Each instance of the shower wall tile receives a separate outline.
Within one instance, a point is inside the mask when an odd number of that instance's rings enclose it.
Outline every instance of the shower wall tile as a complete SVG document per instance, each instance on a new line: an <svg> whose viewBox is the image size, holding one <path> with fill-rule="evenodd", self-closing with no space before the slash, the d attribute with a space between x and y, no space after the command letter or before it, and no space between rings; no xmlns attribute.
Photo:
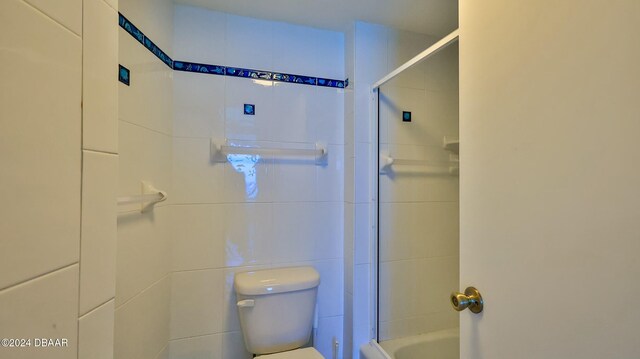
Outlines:
<svg viewBox="0 0 640 359"><path fill-rule="evenodd" d="M25 358L46 358L59 359L76 358L77 354L78 296L78 265L75 264L5 290L0 291L0 337L5 338L32 338L36 335L40 338L67 338L69 345L50 351L44 351L40 348L33 347L27 348L2 348L3 356L19 359Z"/></svg>
<svg viewBox="0 0 640 359"><path fill-rule="evenodd" d="M204 76L200 74L175 71L173 75L174 97L173 136L178 137L209 138L225 133L225 78L216 76Z"/></svg>
<svg viewBox="0 0 640 359"><path fill-rule="evenodd" d="M275 45L274 40L274 23L270 21L238 16L227 14L226 31L226 41L225 50L227 63L231 66L255 69L272 69Z"/></svg>
<svg viewBox="0 0 640 359"><path fill-rule="evenodd" d="M113 359L114 345L114 301L111 300L79 318L78 324L79 328L78 332L79 336L78 359Z"/></svg>
<svg viewBox="0 0 640 359"><path fill-rule="evenodd" d="M62 0L58 1L40 0L24 0L29 4L36 8L77 35L82 37L82 21L83 23L82 15L82 0Z"/></svg>
<svg viewBox="0 0 640 359"><path fill-rule="evenodd" d="M115 316L115 343L114 358L155 358L167 345L169 338L169 328L167 324L170 320L171 284L171 276L165 276L125 304L116 307Z"/></svg>
<svg viewBox="0 0 640 359"><path fill-rule="evenodd" d="M197 7L185 6L176 6L174 16L174 50L173 55L174 59L210 64L229 64L226 60L226 51L220 51L225 48L226 38L227 16L223 13L212 11Z"/></svg>
<svg viewBox="0 0 640 359"><path fill-rule="evenodd" d="M84 0L83 5L83 83L82 87L83 95L83 148L94 150L114 153L118 153L118 83L114 71L118 66L118 27L114 26L118 19L117 11L101 0Z"/></svg>
<svg viewBox="0 0 640 359"><path fill-rule="evenodd" d="M431 36L393 29L389 29L387 36L387 62L387 74L405 63L435 43L439 39ZM418 89L425 89L425 66L419 65L411 68L403 72L389 82L387 86L397 86Z"/></svg>
<svg viewBox="0 0 640 359"><path fill-rule="evenodd" d="M80 314L84 314L111 299L115 296L117 225L115 197L117 197L118 173L118 156L85 150L83 154L82 205L81 251L80 256Z"/></svg>
<svg viewBox="0 0 640 359"><path fill-rule="evenodd" d="M0 161L3 166L0 178L0 196L8 205L0 208L2 248L0 252L0 290L76 262L79 257L80 231L81 141L81 79L82 43L80 38L22 1L10 0L0 2L0 13L6 14L0 24L0 32L8 35L0 37L0 48L5 49L3 58L0 106L2 113L0 123ZM35 2L48 10L70 11L75 19L75 10L82 8L75 2L48 2ZM76 15L81 19L81 11Z"/></svg>

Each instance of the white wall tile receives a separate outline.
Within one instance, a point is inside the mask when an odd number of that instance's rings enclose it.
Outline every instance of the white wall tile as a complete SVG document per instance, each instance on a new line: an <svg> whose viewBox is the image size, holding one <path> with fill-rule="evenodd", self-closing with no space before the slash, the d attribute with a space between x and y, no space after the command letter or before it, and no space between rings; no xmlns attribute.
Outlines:
<svg viewBox="0 0 640 359"><path fill-rule="evenodd" d="M68 346L45 351L34 346L27 348L2 348L3 356L19 359L35 358L68 359L77 357L78 289L78 265L72 265L11 288L0 291L0 337L5 338L68 338Z"/></svg>
<svg viewBox="0 0 640 359"><path fill-rule="evenodd" d="M225 134L226 138L234 140L246 140L261 141L268 140L271 133L270 126L271 122L275 121L279 115L274 106L274 99L273 82L262 80L250 80L243 78L238 78L226 77L225 116ZM251 104L255 105L255 115L244 115L244 104Z"/></svg>
<svg viewBox="0 0 640 359"><path fill-rule="evenodd" d="M371 208L369 203L360 203L355 205L355 221L354 225L355 229L354 236L354 258L355 264L371 263L371 244L372 240L371 235ZM386 218L380 222L383 223L387 221Z"/></svg>
<svg viewBox="0 0 640 359"><path fill-rule="evenodd" d="M215 334L213 335L207 335L199 337L171 340L169 346L169 357L172 359L203 359L222 358L222 338L223 334Z"/></svg>
<svg viewBox="0 0 640 359"><path fill-rule="evenodd" d="M135 212L122 213L118 215L118 233L116 279L116 303L118 307L165 276L169 272L171 265L170 245L171 235L170 210L166 205L144 213Z"/></svg>
<svg viewBox="0 0 640 359"><path fill-rule="evenodd" d="M158 46L165 52L171 56L174 53L173 48L173 34L174 28L173 24L174 12L174 7L173 0L119 0L119 11L123 14L139 28L143 32ZM154 61L160 61L152 54ZM162 90L171 90L169 87ZM148 52L144 47L142 50Z"/></svg>
<svg viewBox="0 0 640 359"><path fill-rule="evenodd" d="M275 159L272 166L273 170L272 195L272 200L279 202L309 202L314 201L318 197L317 168L314 159L303 159L299 160L293 159ZM308 145L302 146L299 144L295 145L280 143L275 146L285 148L303 148L312 149L316 146Z"/></svg>
<svg viewBox="0 0 640 359"><path fill-rule="evenodd" d="M248 352L245 346L242 332L236 332L228 332L223 334L223 352L222 359L250 359L254 356Z"/></svg>
<svg viewBox="0 0 640 359"><path fill-rule="evenodd" d="M150 130L146 128L126 122L120 120L119 127L119 174L118 195L123 196L128 196L140 194L141 188L141 181L146 181L152 184L157 188L168 192L168 201L156 204L155 208L165 206L177 197L172 190L171 168L172 142L171 138L165 134ZM118 211L140 210L139 204L119 206Z"/></svg>
<svg viewBox="0 0 640 359"><path fill-rule="evenodd" d="M210 155L210 141L206 139L174 138L173 143L173 182L174 190L172 195L172 202L179 204L208 203L222 202L225 194L222 190L224 182L224 175L225 167L230 165L225 163L212 163Z"/></svg>
<svg viewBox="0 0 640 359"><path fill-rule="evenodd" d="M330 144L344 144L345 94L348 90L328 88L317 88L315 92L309 100L310 102L309 121L314 128L313 132L315 137L315 141Z"/></svg>
<svg viewBox="0 0 640 359"><path fill-rule="evenodd" d="M171 286L170 276L165 276L137 296L121 306L117 307L115 317L115 325L114 358L120 359L129 358L153 358L166 347L169 337L170 304Z"/></svg>
<svg viewBox="0 0 640 359"><path fill-rule="evenodd" d="M313 112L321 101L317 96L317 87L290 83L273 82L273 104L274 108L273 115L268 121L269 140L280 142L301 142L314 143L318 140L314 123L317 118L313 116Z"/></svg>
<svg viewBox="0 0 640 359"><path fill-rule="evenodd" d="M261 70L271 70L273 66L274 49L279 48L279 46L274 46L273 26L273 22L269 21L233 15L227 15L226 42L225 50L226 56L226 65L231 66Z"/></svg>
<svg viewBox="0 0 640 359"><path fill-rule="evenodd" d="M355 81L363 86L368 87L388 73L387 45L388 33L388 29L381 25L360 22L356 22L355 27Z"/></svg>
<svg viewBox="0 0 640 359"><path fill-rule="evenodd" d="M224 138L224 127L225 81L225 77L221 76L207 75L199 73L192 73L176 71L173 76L174 102L173 135L177 137L218 138Z"/></svg>
<svg viewBox="0 0 640 359"><path fill-rule="evenodd" d="M391 72L423 51L439 39L421 34L398 30L393 29L389 29L388 34L387 54L388 60L388 64L387 73ZM425 89L425 65L423 63L404 71L395 78L389 82L389 85L394 86L410 87L416 89Z"/></svg>
<svg viewBox="0 0 640 359"><path fill-rule="evenodd" d="M334 317L330 317L320 318L317 337L317 342L313 344L317 350L322 354L324 358L333 358L333 342L335 337L342 349L342 346L343 316L336 316ZM342 359L342 350L338 350L338 359Z"/></svg>
<svg viewBox="0 0 640 359"><path fill-rule="evenodd" d="M326 259L342 258L343 250L343 226L342 222L343 204L338 202L318 202L316 203L288 203L284 204L278 203L273 203L273 219L274 227L273 248L274 252L272 259L274 263L280 263Z"/></svg>
<svg viewBox="0 0 640 359"><path fill-rule="evenodd" d="M117 11L118 9L118 0L104 0L105 2L115 10Z"/></svg>
<svg viewBox="0 0 640 359"><path fill-rule="evenodd" d="M0 24L0 32L12 35L0 37L0 48L11 49L3 58L0 106L0 133L4 134L0 146L0 161L3 165L0 181L0 197L12 206L2 206L1 212L0 235L3 239L0 252L0 289L78 261L79 252L81 156L81 40L23 2L12 0L0 2L0 13L8 14ZM54 9L77 10L81 16L80 4L73 2L42 2L41 6L49 6Z"/></svg>
<svg viewBox="0 0 640 359"><path fill-rule="evenodd" d="M356 143L355 148L355 168L354 177L355 203L369 203L373 197L371 186L372 181L371 176L372 171L370 171L372 164L371 144L367 143Z"/></svg>
<svg viewBox="0 0 640 359"><path fill-rule="evenodd" d="M78 359L113 359L114 345L114 301L112 300L79 318L79 336Z"/></svg>
<svg viewBox="0 0 640 359"><path fill-rule="evenodd" d="M179 60L200 63L221 65L225 64L226 52L224 51L226 40L226 14L205 9L198 7L176 5L174 13L174 47L173 58Z"/></svg>
<svg viewBox="0 0 640 359"><path fill-rule="evenodd" d="M80 262L80 313L83 314L103 303L115 296L116 256L117 231L116 204L118 177L118 156L114 155L89 151L83 152L82 208L82 232Z"/></svg>
<svg viewBox="0 0 640 359"><path fill-rule="evenodd" d="M353 315L353 347L356 349L368 342L371 338L371 331L372 325L371 321L372 315L371 300L375 293L372 293L371 282L372 284L371 272L371 268L370 264L359 264L355 266L354 274Z"/></svg>
<svg viewBox="0 0 640 359"><path fill-rule="evenodd" d="M51 18L68 29L72 31L77 35L82 36L82 0L63 0L59 1L37 0L27 0L25 1L38 9Z"/></svg>
<svg viewBox="0 0 640 359"><path fill-rule="evenodd" d="M345 164L344 157L344 146L340 145L329 145L327 148L328 152L326 161L320 165L316 165L316 181L317 185L316 196L316 201L326 201L339 202L344 200L344 168Z"/></svg>
<svg viewBox="0 0 640 359"><path fill-rule="evenodd" d="M269 202L273 200L274 196L274 181L275 175L273 170L274 166L271 160L247 155L237 154L231 156L227 156L227 163L223 163L224 171L224 202ZM276 146L274 144L265 142L247 141L239 141L233 140L228 143L233 146L243 146L268 148Z"/></svg>
<svg viewBox="0 0 640 359"><path fill-rule="evenodd" d="M174 272L172 276L171 307L171 340L221 332L222 326L222 316L223 308L222 304L223 292L223 270L195 270L197 271Z"/></svg>
<svg viewBox="0 0 640 359"><path fill-rule="evenodd" d="M344 293L344 262L342 258L324 261L314 261L313 265L319 273L321 278L321 283L318 289L318 313L319 317L329 317L343 315L344 311L344 296L341 294Z"/></svg>
<svg viewBox="0 0 640 359"><path fill-rule="evenodd" d="M180 271L210 268L221 268L225 266L224 216L220 215L222 211L219 207L224 205L176 205L171 208L172 214L171 219L173 223L172 248L172 271Z"/></svg>
<svg viewBox="0 0 640 359"><path fill-rule="evenodd" d="M277 50L273 52L273 70L287 73L337 79L344 79L344 37L343 33L278 22L274 22L273 27L274 46ZM287 44L279 47L279 44Z"/></svg>
<svg viewBox="0 0 640 359"><path fill-rule="evenodd" d="M118 82L116 73L118 66L118 27L114 25L118 20L118 15L116 11L102 0L83 0L83 87L83 148L114 153L118 153Z"/></svg>
<svg viewBox="0 0 640 359"><path fill-rule="evenodd" d="M130 70L130 86L118 83L118 115L120 120L137 125L169 135L172 133L173 93L172 83L173 71L127 32L120 27L118 40L119 48L118 62ZM130 18L129 12L123 11L126 16L138 26L137 18ZM170 54L169 50L156 43L163 50ZM152 37L154 43L156 38Z"/></svg>

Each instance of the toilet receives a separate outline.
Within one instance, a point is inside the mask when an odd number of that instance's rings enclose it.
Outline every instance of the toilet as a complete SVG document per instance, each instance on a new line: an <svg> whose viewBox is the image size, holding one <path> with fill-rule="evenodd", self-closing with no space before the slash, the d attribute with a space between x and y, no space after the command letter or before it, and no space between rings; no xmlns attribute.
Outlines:
<svg viewBox="0 0 640 359"><path fill-rule="evenodd" d="M261 359L325 359L322 355L312 347L306 348L300 348L309 342L314 321L317 290L320 283L320 277L317 271L311 267L289 267L240 273L235 276L234 285L237 296L237 304L242 331L247 350Z"/></svg>

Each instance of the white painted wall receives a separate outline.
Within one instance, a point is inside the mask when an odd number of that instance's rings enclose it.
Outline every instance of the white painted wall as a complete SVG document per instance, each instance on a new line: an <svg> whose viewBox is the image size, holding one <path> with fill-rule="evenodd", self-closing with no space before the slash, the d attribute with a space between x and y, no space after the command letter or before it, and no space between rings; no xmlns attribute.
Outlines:
<svg viewBox="0 0 640 359"><path fill-rule="evenodd" d="M474 284L481 292L487 304L481 316L461 312L461 358L634 358L640 351L637 332L640 309L625 300L640 295L639 228L640 171L638 167L640 122L640 80L639 2L634 0L609 1L493 1L461 1L460 16L461 226L461 288Z"/></svg>
<svg viewBox="0 0 640 359"><path fill-rule="evenodd" d="M117 28L117 1L79 0L60 2L8 0L0 4L2 60L0 110L0 154L3 170L0 176L0 195L7 204L0 211L0 338L67 338L69 345L63 348L35 348L33 340L31 348L2 348L0 356L15 358L111 358L113 354L116 225L115 206L118 167L117 124L117 81L116 76L118 47Z"/></svg>
<svg viewBox="0 0 640 359"><path fill-rule="evenodd" d="M120 206L118 216L118 230L115 333L115 359L139 358L167 358L170 323L170 307L171 285L170 268L171 213L168 202L163 202L150 211L141 214L137 205ZM167 191L170 200L174 195L172 184L172 161L173 85L172 70L161 61L124 30L119 28L120 44L119 62L131 71L131 86L119 84L119 138L120 168L118 195L128 196L140 193L141 180L152 182L159 189ZM120 0L120 11L164 51L171 55L173 46L173 5L170 0L156 1Z"/></svg>
<svg viewBox="0 0 640 359"><path fill-rule="evenodd" d="M173 177L172 215L173 219L171 333L170 357L178 359L204 353L212 357L233 359L252 358L245 350L238 320L233 281L234 273L255 269L305 264L314 266L320 273L318 350L331 359L333 337L342 342L343 310L343 251L344 91L320 87L180 72L174 74ZM174 59L339 79L344 79L344 36L340 33L225 14L192 7L175 6ZM212 137L238 144L296 148L313 148L318 140L328 144L329 158L326 166L278 161L262 161L255 165L255 187L246 185L245 178L252 179L228 163L211 163L209 156L209 141ZM256 116L243 115L244 103L256 104Z"/></svg>

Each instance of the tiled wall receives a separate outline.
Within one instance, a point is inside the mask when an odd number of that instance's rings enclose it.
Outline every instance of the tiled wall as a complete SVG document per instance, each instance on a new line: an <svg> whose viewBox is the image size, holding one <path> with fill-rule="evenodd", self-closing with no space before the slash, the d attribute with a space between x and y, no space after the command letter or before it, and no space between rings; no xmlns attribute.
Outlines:
<svg viewBox="0 0 640 359"><path fill-rule="evenodd" d="M371 85L378 80L434 43L438 39L427 36L393 29L379 25L360 22L356 22L347 33L347 60L346 68L348 75L352 82L346 96L345 139L345 277L345 310L352 318L349 323L345 322L345 334L348 328L352 329L353 342L351 355L355 358L359 358L359 347L376 336L375 309L376 296L374 282L377 276L373 273L375 257L373 247L377 229L373 220L376 213L375 199L378 193L371 178L377 175L377 167L373 162L377 155L373 150L375 142L376 124L371 115ZM425 69L406 72L388 85L398 89L417 89L425 92L427 82ZM395 280L399 283L405 282L401 276ZM380 334L384 334L388 327L384 325ZM438 137L440 132L428 135ZM416 143L420 143L423 139L416 139ZM429 186L426 182L418 186ZM396 120L400 114L396 111ZM383 186L382 193L387 190ZM384 131L389 132L385 126Z"/></svg>
<svg viewBox="0 0 640 359"><path fill-rule="evenodd" d="M386 340L458 326L458 315L449 306L449 293L458 288L459 209L458 177L449 173L450 168L457 168L457 161L450 162L450 152L443 149L443 137L458 137L458 57L457 44L453 44L380 88L380 151L398 159L430 161L443 167L431 167L396 164L380 175L379 244L379 274L379 340ZM411 122L402 122L402 111L411 111Z"/></svg>
<svg viewBox="0 0 640 359"><path fill-rule="evenodd" d="M251 358L245 349L238 321L233 279L235 273L252 269L306 264L316 267L320 273L318 349L328 358L332 358L332 341L334 337L342 344L343 306L343 242L344 90L264 80L174 71L173 180L171 213L173 217L172 254L172 285L170 358L188 358L198 353L209 357L234 359ZM174 58L189 62L213 64L338 79L344 79L344 38L340 33L242 17L178 5L175 9ZM210 160L209 142L212 137L222 141L226 139L235 144L291 148L313 148L318 141L326 143L329 154L327 164L317 165L312 161L274 161L215 163ZM244 115L244 104L255 104L255 115Z"/></svg>
<svg viewBox="0 0 640 359"><path fill-rule="evenodd" d="M120 206L118 214L117 273L115 307L115 359L139 358L144 359L167 358L170 322L171 279L170 272L171 211L169 202L158 203L152 210L141 213L138 205ZM119 33L119 63L130 70L130 86L119 83L119 151L120 159L118 196L127 196L139 194L142 180L152 183L155 187L168 193L170 201L174 195L172 185L173 81L171 68L121 28L115 18L113 24ZM170 54L173 49L173 3L169 0L120 0L120 12L124 14L160 48ZM115 77L117 68L110 72Z"/></svg>
<svg viewBox="0 0 640 359"><path fill-rule="evenodd" d="M0 145L3 167L0 185L2 198L13 205L1 209L0 243L0 336L14 338L67 338L69 347L45 349L39 348L1 349L0 357L24 358L111 358L113 351L116 228L115 207L118 162L117 131L117 83L113 72L117 65L118 38L112 22L117 20L117 1L89 0L72 0L56 2L8 0L0 3L1 32L13 36L2 36L0 47L8 51L3 58L0 132L4 135Z"/></svg>

